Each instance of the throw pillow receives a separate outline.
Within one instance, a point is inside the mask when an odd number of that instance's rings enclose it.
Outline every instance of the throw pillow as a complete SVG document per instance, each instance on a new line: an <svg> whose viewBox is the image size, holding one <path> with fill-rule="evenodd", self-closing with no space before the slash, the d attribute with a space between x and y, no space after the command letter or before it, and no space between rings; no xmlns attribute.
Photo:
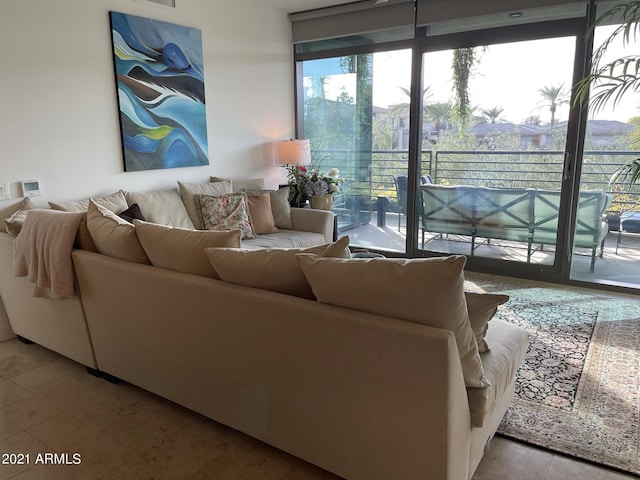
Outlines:
<svg viewBox="0 0 640 480"><path fill-rule="evenodd" d="M153 223L185 228L194 228L194 224L191 220L189 215L180 195L176 189L170 189L166 190L159 190L144 192L123 192L129 207L137 203L145 220Z"/></svg>
<svg viewBox="0 0 640 480"><path fill-rule="evenodd" d="M133 223L134 219L145 221L145 219L141 212L139 207L137 203L134 203L128 208L122 212L118 213L118 216L124 220L129 221L127 222Z"/></svg>
<svg viewBox="0 0 640 480"><path fill-rule="evenodd" d="M211 182L230 182L231 184L232 192L239 192L245 190L264 190L264 178L237 178L233 179L229 178L221 178L212 176L210 179Z"/></svg>
<svg viewBox="0 0 640 480"><path fill-rule="evenodd" d="M470 325L464 293L464 268L466 257L458 255L425 259L393 259L389 258L347 259L325 258L307 254L298 254L297 258L314 294L320 302L419 323L452 331L455 336L465 381L467 387L485 388L489 385L486 379L473 332Z"/></svg>
<svg viewBox="0 0 640 480"><path fill-rule="evenodd" d="M113 212L119 212L128 208L128 204L124 195L120 190L110 195L101 197L92 197L93 201L97 204ZM72 212L87 212L89 204L89 198L88 200L63 202L56 202L50 201L48 202L51 209L56 210Z"/></svg>
<svg viewBox="0 0 640 480"><path fill-rule="evenodd" d="M190 229L186 229L154 224L134 219L135 231L145 252L153 265L158 267L181 272L218 279L219 278L204 252L204 248L215 247L240 247L241 232L237 230L227 231L206 231Z"/></svg>
<svg viewBox="0 0 640 480"><path fill-rule="evenodd" d="M292 229L291 209L289 199L289 186L278 189L280 190L248 190L245 192L249 195L259 193L269 193L272 213L274 220L275 228Z"/></svg>
<svg viewBox="0 0 640 480"><path fill-rule="evenodd" d="M256 235L262 234L273 233L277 232L278 230L275 226L275 222L272 211L270 197L269 193L262 193L260 194L248 194L248 204L250 216L254 229Z"/></svg>
<svg viewBox="0 0 640 480"><path fill-rule="evenodd" d="M479 352L483 353L491 349L486 342L485 337L488 327L488 322L494 317L497 312L498 306L506 303L509 299L509 295L469 292L465 292L465 296L468 310L470 323L477 343Z"/></svg>
<svg viewBox="0 0 640 480"><path fill-rule="evenodd" d="M119 191L107 196L93 198L94 202L112 212L120 212L126 210L128 206L125 196L121 191ZM81 222L76 239L75 247L80 249L95 252L99 252L87 227L87 220L85 217ZM88 212L89 200L62 202L48 202L51 209L70 212Z"/></svg>
<svg viewBox="0 0 640 480"><path fill-rule="evenodd" d="M199 210L199 206L196 202L195 195L201 194L215 196L223 195L232 193L231 182L225 182L207 183L203 184L178 182L180 194L184 205L192 222L196 229L203 229L202 221Z"/></svg>
<svg viewBox="0 0 640 480"><path fill-rule="evenodd" d="M205 253L221 279L227 282L281 293L311 299L315 298L311 289L296 259L296 255L300 253L312 253L322 256L344 258L349 258L349 237L345 236L335 242L304 249L264 249L254 250L210 248L205 249Z"/></svg>
<svg viewBox="0 0 640 480"><path fill-rule="evenodd" d="M142 247L135 232L134 225L122 219L106 208L99 205L91 199L89 202L87 216L87 226L98 252L105 255L137 263L150 264L149 260Z"/></svg>
<svg viewBox="0 0 640 480"><path fill-rule="evenodd" d="M255 238L256 235L252 223L248 207L247 196L245 193L235 193L221 196L199 195L195 196L200 212L203 229L208 230L230 230L239 229L242 233L242 238Z"/></svg>
<svg viewBox="0 0 640 480"><path fill-rule="evenodd" d="M9 217L4 220L7 233L12 236L16 236L20 233L28 212L36 208L32 201L27 196L22 202L20 208Z"/></svg>

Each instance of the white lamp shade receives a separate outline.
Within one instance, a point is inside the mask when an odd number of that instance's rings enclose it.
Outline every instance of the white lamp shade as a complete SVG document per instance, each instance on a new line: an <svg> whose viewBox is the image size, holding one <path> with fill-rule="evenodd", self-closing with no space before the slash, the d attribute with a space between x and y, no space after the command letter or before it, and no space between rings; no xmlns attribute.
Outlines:
<svg viewBox="0 0 640 480"><path fill-rule="evenodd" d="M275 159L277 164L282 165L306 165L310 164L311 160L310 141L307 139L294 139L290 140L274 142Z"/></svg>

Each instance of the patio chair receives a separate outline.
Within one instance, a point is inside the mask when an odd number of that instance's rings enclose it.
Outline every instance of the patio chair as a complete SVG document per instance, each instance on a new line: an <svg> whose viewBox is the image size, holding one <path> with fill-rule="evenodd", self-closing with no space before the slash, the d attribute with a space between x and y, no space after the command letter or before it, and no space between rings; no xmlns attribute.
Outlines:
<svg viewBox="0 0 640 480"><path fill-rule="evenodd" d="M402 214L406 217L407 213L407 202L408 180L408 175L393 175L394 183L396 190L396 194L399 207L398 220L398 231L400 231L401 219ZM418 223L419 225L423 210L422 200L422 192L419 188L417 194L418 196L416 204L418 219ZM430 184L432 183L432 179L430 175L424 175L420 176L420 185Z"/></svg>

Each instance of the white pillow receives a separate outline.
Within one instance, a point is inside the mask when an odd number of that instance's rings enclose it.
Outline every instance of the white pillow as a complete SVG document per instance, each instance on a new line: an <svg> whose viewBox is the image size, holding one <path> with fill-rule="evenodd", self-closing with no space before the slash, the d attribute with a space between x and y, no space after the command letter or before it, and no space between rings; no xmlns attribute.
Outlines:
<svg viewBox="0 0 640 480"><path fill-rule="evenodd" d="M455 336L465 381L467 387L483 388L489 386L485 376L473 331L470 324L464 292L464 266L467 258L458 255L425 259L394 259L390 258L348 259L329 258L306 254L298 254L297 258L314 294L320 302L415 322L452 331Z"/></svg>
<svg viewBox="0 0 640 480"><path fill-rule="evenodd" d="M192 222L179 193L176 189L170 189L145 192L123 192L129 206L137 203L141 212L146 221L153 223L183 228L195 228Z"/></svg>
<svg viewBox="0 0 640 480"><path fill-rule="evenodd" d="M154 266L181 272L213 278L219 278L205 254L204 249L211 247L240 247L241 232L237 230L231 231L208 231L177 228L145 222L134 219L135 231L149 259Z"/></svg>
<svg viewBox="0 0 640 480"><path fill-rule="evenodd" d="M122 219L106 208L99 205L90 198L88 205L87 220L87 226L98 252L105 255L137 263L151 264L141 245L136 234L134 225Z"/></svg>

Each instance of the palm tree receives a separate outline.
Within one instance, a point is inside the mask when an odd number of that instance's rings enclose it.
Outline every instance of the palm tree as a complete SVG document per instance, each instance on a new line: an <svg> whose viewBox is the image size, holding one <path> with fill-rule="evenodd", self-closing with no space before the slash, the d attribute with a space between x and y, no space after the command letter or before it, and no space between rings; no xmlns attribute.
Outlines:
<svg viewBox="0 0 640 480"><path fill-rule="evenodd" d="M620 23L598 49L594 53L590 68L590 73L576 84L576 102L584 106L588 100L590 109L597 111L611 101L614 107L629 92L636 92L640 87L640 55L634 54L624 56L603 64L605 55L608 49L616 40L620 39L624 48L633 43L640 33L640 1L633 1L616 5L598 17L589 30L589 35L593 35L596 27L603 24ZM620 181L623 185L627 182L630 189L640 180L640 159L634 159L619 168L611 177L610 184Z"/></svg>
<svg viewBox="0 0 640 480"><path fill-rule="evenodd" d="M440 102L436 103L428 104L424 106L424 116L423 121L432 121L435 123L436 133L436 138L439 139L442 128L448 124L452 119L454 115L454 108L451 102Z"/></svg>
<svg viewBox="0 0 640 480"><path fill-rule="evenodd" d="M550 125L553 127L555 124L555 116L558 106L569 103L568 94L564 89L564 84L557 86L546 86L538 90L543 98L543 103L548 105L551 115Z"/></svg>
<svg viewBox="0 0 640 480"><path fill-rule="evenodd" d="M500 107L493 107L493 108L485 110L486 109L481 109L481 113L490 124L494 124L501 119L500 118L500 117L504 109Z"/></svg>

